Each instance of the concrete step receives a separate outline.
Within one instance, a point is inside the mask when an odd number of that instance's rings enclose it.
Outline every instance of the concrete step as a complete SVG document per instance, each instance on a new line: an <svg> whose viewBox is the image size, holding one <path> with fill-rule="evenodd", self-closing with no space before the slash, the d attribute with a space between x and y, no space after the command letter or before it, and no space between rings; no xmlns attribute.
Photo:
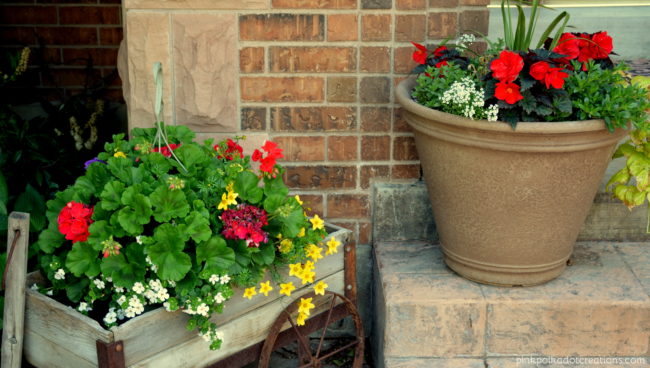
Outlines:
<svg viewBox="0 0 650 368"><path fill-rule="evenodd" d="M426 242L375 242L375 291L374 355L376 367L478 367L555 367L622 366L613 358L628 359L629 366L650 367L650 243L579 242L576 246L571 266L557 279L540 286L524 288L503 288L478 284L459 277L445 266L439 246ZM591 364L586 360L565 364L557 359L570 357L592 358ZM599 358L610 359L595 363Z"/></svg>

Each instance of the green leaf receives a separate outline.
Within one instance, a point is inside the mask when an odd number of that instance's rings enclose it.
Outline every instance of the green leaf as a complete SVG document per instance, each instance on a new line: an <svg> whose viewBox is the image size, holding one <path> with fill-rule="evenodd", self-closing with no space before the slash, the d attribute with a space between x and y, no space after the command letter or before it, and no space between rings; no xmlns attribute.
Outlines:
<svg viewBox="0 0 650 368"><path fill-rule="evenodd" d="M185 246L184 235L180 232L185 229L169 224L163 224L154 229L154 243L146 248L146 251L153 263L159 267L157 273L163 280L180 281L191 268L191 258L183 252Z"/></svg>
<svg viewBox="0 0 650 368"><path fill-rule="evenodd" d="M117 178L124 183L128 185L133 184L131 169L132 167L132 163L130 159L126 158L121 158L111 157L107 160L108 164L107 167L110 172Z"/></svg>
<svg viewBox="0 0 650 368"><path fill-rule="evenodd" d="M143 282L146 271L146 268L142 265L135 262L128 262L123 253L112 255L103 259L101 266L101 270L105 277L110 277L113 279L113 283L117 286L129 288L136 282Z"/></svg>
<svg viewBox="0 0 650 368"><path fill-rule="evenodd" d="M59 232L57 222L51 222L49 227L45 230L41 232L39 238L37 242L38 247L45 253L49 254L53 253L55 249L59 248L65 241L64 235Z"/></svg>
<svg viewBox="0 0 650 368"><path fill-rule="evenodd" d="M204 271L213 274L217 274L228 270L235 262L235 254L234 250L228 247L225 240L220 236L213 236L208 240L199 244L198 245L196 251L197 262L205 262Z"/></svg>
<svg viewBox="0 0 650 368"><path fill-rule="evenodd" d="M286 197L283 195L272 194L274 195L269 195L265 200L263 206L265 210L269 213L273 213L274 212L283 204Z"/></svg>
<svg viewBox="0 0 650 368"><path fill-rule="evenodd" d="M89 277L94 277L98 275L100 271L99 253L90 245L83 243L76 243L68 253L66 259L65 265L75 276L80 277L84 274Z"/></svg>
<svg viewBox="0 0 650 368"><path fill-rule="evenodd" d="M617 173L612 176L606 185L607 190L611 190L611 186L615 184L623 184L627 183L630 179L630 175L628 169L624 168L620 170Z"/></svg>
<svg viewBox="0 0 650 368"><path fill-rule="evenodd" d="M287 217L280 217L282 224L282 231L286 238L291 238L297 236L304 221L304 214L302 208L298 208L291 211Z"/></svg>
<svg viewBox="0 0 650 368"><path fill-rule="evenodd" d="M121 204L127 205L118 212L118 220L121 226L131 235L140 235L143 230L143 225L148 223L153 212L151 203L149 198L139 193L141 189L140 185L135 185L125 190L121 198Z"/></svg>
<svg viewBox="0 0 650 368"><path fill-rule="evenodd" d="M133 209L128 207L124 207L119 211L117 213L120 226L125 230L127 234L135 236L139 235L143 232L144 228L140 222L138 221L138 217Z"/></svg>
<svg viewBox="0 0 650 368"><path fill-rule="evenodd" d="M205 164L209 159L209 158L203 151L200 147L193 143L184 144L177 148L174 152L185 167L191 170L194 168L199 167ZM173 160L172 164L176 162Z"/></svg>
<svg viewBox="0 0 650 368"><path fill-rule="evenodd" d="M88 278L81 278L78 282L67 285L66 290L66 294L69 300L73 302L78 303L81 299L84 294L85 296L85 290L90 282Z"/></svg>
<svg viewBox="0 0 650 368"><path fill-rule="evenodd" d="M275 258L275 249L272 243L262 244L259 248L260 252L254 253L251 258L258 264L263 265L271 265Z"/></svg>
<svg viewBox="0 0 650 368"><path fill-rule="evenodd" d="M23 212L30 213L30 231L34 232L42 230L46 225L46 219L45 215L46 205L44 198L34 187L29 184L27 184L24 192L19 195L14 205L14 210Z"/></svg>
<svg viewBox="0 0 650 368"><path fill-rule="evenodd" d="M284 197L288 195L289 191L282 178L282 176L278 176L274 178L269 178L265 177L264 181L265 183L264 188L264 192L266 196L277 195Z"/></svg>
<svg viewBox="0 0 650 368"><path fill-rule="evenodd" d="M200 283L200 280L194 271L189 271L182 280L178 281L175 288L178 296L183 296L191 294L195 290L196 286Z"/></svg>
<svg viewBox="0 0 650 368"><path fill-rule="evenodd" d="M246 195L248 201L252 204L257 204L262 200L263 196L264 193L262 188L256 187L248 191Z"/></svg>
<svg viewBox="0 0 650 368"><path fill-rule="evenodd" d="M172 166L168 159L162 155L154 154L156 155L146 155L143 159L146 163L146 164L150 169L152 173L159 177L163 176L168 173Z"/></svg>
<svg viewBox="0 0 650 368"><path fill-rule="evenodd" d="M84 176L80 176L75 182L74 187L76 192L90 199L97 191L92 181L88 178Z"/></svg>
<svg viewBox="0 0 650 368"><path fill-rule="evenodd" d="M67 189L63 191L57 192L54 199L49 200L46 204L47 209L46 216L50 222L56 222L58 217L61 210L72 198L74 191L72 187L68 187Z"/></svg>
<svg viewBox="0 0 650 368"><path fill-rule="evenodd" d="M192 211L185 219L185 223L187 227L185 233L188 239L190 237L196 242L205 241L209 239L212 234L212 232L209 225L210 225L208 218L204 217L200 213L196 211Z"/></svg>
<svg viewBox="0 0 650 368"><path fill-rule="evenodd" d="M121 206L121 198L125 188L125 186L122 182L116 181L111 181L106 184L100 196L101 201L100 202L101 207L106 210L115 210Z"/></svg>
<svg viewBox="0 0 650 368"><path fill-rule="evenodd" d="M239 195L243 200L249 200L249 192L255 191L255 189L260 189L257 185L259 181L258 177L250 171L242 171L237 177L234 185L234 189ZM256 192L255 196L259 195Z"/></svg>
<svg viewBox="0 0 650 368"><path fill-rule="evenodd" d="M0 202L3 202L5 205L8 201L8 189L6 181L4 174L0 173Z"/></svg>
<svg viewBox="0 0 650 368"><path fill-rule="evenodd" d="M150 195L151 203L154 208L153 214L156 221L161 222L166 222L177 217L184 217L188 214L190 207L183 192L179 190L170 190L167 186L161 185Z"/></svg>

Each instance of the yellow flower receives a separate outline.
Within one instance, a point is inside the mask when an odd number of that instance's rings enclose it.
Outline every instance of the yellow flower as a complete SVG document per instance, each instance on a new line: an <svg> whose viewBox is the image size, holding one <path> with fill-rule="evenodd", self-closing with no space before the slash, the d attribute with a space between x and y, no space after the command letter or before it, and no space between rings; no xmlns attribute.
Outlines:
<svg viewBox="0 0 650 368"><path fill-rule="evenodd" d="M321 254L323 250L324 249L313 244L309 244L308 247L307 252L306 252L308 257L312 258L316 263L318 260L323 258L323 255Z"/></svg>
<svg viewBox="0 0 650 368"><path fill-rule="evenodd" d="M127 157L124 152L118 151L114 153L114 157L119 158L127 158Z"/></svg>
<svg viewBox="0 0 650 368"><path fill-rule="evenodd" d="M313 218L309 220L312 224L313 230L322 229L324 228L324 222L316 213Z"/></svg>
<svg viewBox="0 0 650 368"><path fill-rule="evenodd" d="M294 276L299 277L303 270L301 263L296 263L294 264L290 264L289 267L290 269L289 276Z"/></svg>
<svg viewBox="0 0 650 368"><path fill-rule="evenodd" d="M219 205L218 206L218 210L227 209L229 205L233 205L237 204L236 199L238 196L238 194L231 191L222 194L221 201Z"/></svg>
<svg viewBox="0 0 650 368"><path fill-rule="evenodd" d="M305 235L305 229L304 227L300 229L300 231L297 236L300 237L304 237Z"/></svg>
<svg viewBox="0 0 650 368"><path fill-rule="evenodd" d="M314 308L315 308L315 306L312 302L312 298L301 298L299 305L299 313L304 314L307 316L311 315L310 314L310 310Z"/></svg>
<svg viewBox="0 0 650 368"><path fill-rule="evenodd" d="M246 288L244 292L243 297L250 299L248 300L252 299L253 296L257 294L256 289L255 287L249 287L251 288Z"/></svg>
<svg viewBox="0 0 650 368"><path fill-rule="evenodd" d="M237 193L230 191L229 190L227 197L227 201L228 199L229 204L236 204L236 198L238 197L238 193Z"/></svg>
<svg viewBox="0 0 650 368"><path fill-rule="evenodd" d="M327 255L331 255L338 252L337 247L342 244L334 237L332 237L327 243L328 248L325 254Z"/></svg>
<svg viewBox="0 0 650 368"><path fill-rule="evenodd" d="M303 201L300 199L299 195L295 195L295 197L294 197L298 203L302 206L303 205Z"/></svg>
<svg viewBox="0 0 650 368"><path fill-rule="evenodd" d="M314 262L310 261L307 261L303 267L303 270L307 271L311 271L315 269L315 265Z"/></svg>
<svg viewBox="0 0 650 368"><path fill-rule="evenodd" d="M296 289L292 282L290 282L286 283L280 284L280 289L279 293L284 295L289 296L291 295L292 291Z"/></svg>
<svg viewBox="0 0 650 368"><path fill-rule="evenodd" d="M293 241L292 243L291 239L283 239L280 243L279 249L280 253L285 254L290 252L293 248Z"/></svg>
<svg viewBox="0 0 650 368"><path fill-rule="evenodd" d="M322 280L313 287L315 294L320 295L324 295L325 291L325 289L329 286Z"/></svg>
<svg viewBox="0 0 650 368"><path fill-rule="evenodd" d="M273 290L273 287L270 286L270 281L265 281L267 282L260 283L260 288L259 292L263 294L265 295L263 296L268 296L268 293Z"/></svg>
<svg viewBox="0 0 650 368"><path fill-rule="evenodd" d="M302 326L305 325L305 322L308 316L307 314L303 313L299 313L299 314L296 320L298 326Z"/></svg>
<svg viewBox="0 0 650 368"><path fill-rule="evenodd" d="M233 192L233 190L234 182L230 182L226 187L226 191L229 192Z"/></svg>
<svg viewBox="0 0 650 368"><path fill-rule="evenodd" d="M317 274L313 271L308 270L304 269L302 273L298 276L300 278L303 285L309 283L313 283L316 275Z"/></svg>

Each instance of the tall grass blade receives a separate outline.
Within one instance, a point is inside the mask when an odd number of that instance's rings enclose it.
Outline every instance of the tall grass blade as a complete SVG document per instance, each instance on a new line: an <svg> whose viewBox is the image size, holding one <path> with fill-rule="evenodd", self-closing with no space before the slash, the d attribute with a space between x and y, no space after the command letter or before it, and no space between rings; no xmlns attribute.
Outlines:
<svg viewBox="0 0 650 368"><path fill-rule="evenodd" d="M545 30L540 38L536 47L537 48L541 48L542 46L553 30L558 24L562 19L566 17L566 21L565 19L564 24L561 28L562 30L563 31L568 21L569 15L566 11L564 11L556 17L549 25Z"/></svg>

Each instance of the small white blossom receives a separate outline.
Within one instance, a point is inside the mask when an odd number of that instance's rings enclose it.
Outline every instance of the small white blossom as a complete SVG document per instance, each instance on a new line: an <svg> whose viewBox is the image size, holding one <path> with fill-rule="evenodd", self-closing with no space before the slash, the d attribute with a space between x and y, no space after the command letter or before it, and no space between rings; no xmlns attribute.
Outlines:
<svg viewBox="0 0 650 368"><path fill-rule="evenodd" d="M60 268L55 272L54 277L57 280L64 280L65 278L65 271L62 269Z"/></svg>
<svg viewBox="0 0 650 368"><path fill-rule="evenodd" d="M150 288L155 292L156 292L162 288L162 284L161 281L156 279L157 280L150 280L149 283Z"/></svg>
<svg viewBox="0 0 650 368"><path fill-rule="evenodd" d="M203 315L201 316L208 317L209 308L205 303L201 303L197 308L196 310L196 314Z"/></svg>
<svg viewBox="0 0 650 368"><path fill-rule="evenodd" d="M466 48L468 46L476 41L476 39L475 35L471 34L467 33L469 34L462 34L459 38L458 43L457 41L458 46Z"/></svg>
<svg viewBox="0 0 650 368"><path fill-rule="evenodd" d="M114 287L115 292L118 293L122 293L124 292L124 288L122 287Z"/></svg>
<svg viewBox="0 0 650 368"><path fill-rule="evenodd" d="M139 282L135 282L132 288L132 289L135 293L140 294L141 294L145 291L145 287Z"/></svg>
<svg viewBox="0 0 650 368"><path fill-rule="evenodd" d="M119 297L116 302L121 306L126 302L126 297L127 296L123 295Z"/></svg>
<svg viewBox="0 0 650 368"><path fill-rule="evenodd" d="M46 295L51 296L53 295L53 291L52 290L48 290L46 293Z"/></svg>
<svg viewBox="0 0 650 368"><path fill-rule="evenodd" d="M90 308L86 302L80 302L80 303L77 309L81 312L87 312L92 310L92 308Z"/></svg>
<svg viewBox="0 0 650 368"><path fill-rule="evenodd" d="M38 291L38 285L35 283L29 288L34 291Z"/></svg>
<svg viewBox="0 0 650 368"><path fill-rule="evenodd" d="M219 282L219 276L215 274L212 274L209 279L209 282L214 285L218 282Z"/></svg>
<svg viewBox="0 0 650 368"><path fill-rule="evenodd" d="M116 311L117 317L119 320L123 320L125 317L124 310L120 309L119 309Z"/></svg>
<svg viewBox="0 0 650 368"><path fill-rule="evenodd" d="M147 298L151 304L156 303L157 301L157 297L156 292L155 292L151 289L147 289L144 294L145 298Z"/></svg>
<svg viewBox="0 0 650 368"><path fill-rule="evenodd" d="M168 284L170 287L174 287L176 286L176 282L172 280L168 280Z"/></svg>
<svg viewBox="0 0 650 368"><path fill-rule="evenodd" d="M103 289L105 288L105 284L102 280L96 279L94 279L93 282L96 286L99 289Z"/></svg>
<svg viewBox="0 0 650 368"><path fill-rule="evenodd" d="M203 338L206 342L211 342L211 337L209 332L204 334L200 332L199 331L198 335Z"/></svg>
<svg viewBox="0 0 650 368"><path fill-rule="evenodd" d="M218 304L222 303L226 300L225 299L222 294L222 293L218 292L214 297L214 302Z"/></svg>
<svg viewBox="0 0 650 368"><path fill-rule="evenodd" d="M107 282L112 283L113 281L111 277L107 277L106 280Z"/></svg>
<svg viewBox="0 0 650 368"><path fill-rule="evenodd" d="M163 307L164 307L166 311L170 312L171 311L170 304L169 302L165 302L163 303Z"/></svg>
<svg viewBox="0 0 650 368"><path fill-rule="evenodd" d="M486 111L487 119L489 121L497 121L498 117L498 114L499 110L498 105L494 104L492 105L490 105Z"/></svg>
<svg viewBox="0 0 650 368"><path fill-rule="evenodd" d="M169 299L170 296L167 289L166 288L162 288L157 292L156 296L159 301L164 301L168 299Z"/></svg>
<svg viewBox="0 0 650 368"><path fill-rule="evenodd" d="M224 335L222 331L215 331L214 334L216 338L223 341L224 337Z"/></svg>
<svg viewBox="0 0 650 368"><path fill-rule="evenodd" d="M220 282L223 286L223 284L227 284L231 279L229 275L226 274L220 277Z"/></svg>
<svg viewBox="0 0 650 368"><path fill-rule="evenodd" d="M103 319L106 324L112 324L116 322L117 320L118 315L117 314L114 310L114 308L110 308L109 311Z"/></svg>
<svg viewBox="0 0 650 368"><path fill-rule="evenodd" d="M136 236L136 242L141 245L143 244L142 240L142 236L138 235L140 236ZM148 256L147 257L147 258L149 261L150 263L150 260Z"/></svg>
<svg viewBox="0 0 650 368"><path fill-rule="evenodd" d="M129 305L126 309L125 312L125 316L129 318L132 318L144 312L144 306L140 300L137 296L132 296L129 300Z"/></svg>

